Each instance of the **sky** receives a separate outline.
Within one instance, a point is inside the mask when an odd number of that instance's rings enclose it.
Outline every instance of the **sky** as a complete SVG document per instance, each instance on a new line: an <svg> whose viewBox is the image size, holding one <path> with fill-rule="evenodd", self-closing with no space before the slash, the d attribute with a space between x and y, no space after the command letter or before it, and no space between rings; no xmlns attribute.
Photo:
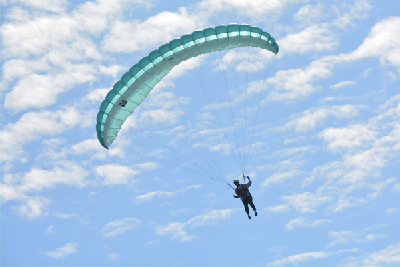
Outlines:
<svg viewBox="0 0 400 267"><path fill-rule="evenodd" d="M0 0L1 16L0 147L1 266L400 266L400 196L400 178L397 170L400 160L400 3L396 0L379 1L367 0L324 1L310 0L205 0L201 1L119 0L76 1L58 0ZM165 43L196 30L230 23L247 24L259 27L274 37L280 49L278 55L256 48L240 48L203 55L183 62L171 71L128 118L108 151L99 144L95 129L97 112L108 91L132 65ZM232 198L234 191L228 185L238 178L243 183L243 173L251 177L252 183L250 189L258 214L249 220L239 199Z"/></svg>

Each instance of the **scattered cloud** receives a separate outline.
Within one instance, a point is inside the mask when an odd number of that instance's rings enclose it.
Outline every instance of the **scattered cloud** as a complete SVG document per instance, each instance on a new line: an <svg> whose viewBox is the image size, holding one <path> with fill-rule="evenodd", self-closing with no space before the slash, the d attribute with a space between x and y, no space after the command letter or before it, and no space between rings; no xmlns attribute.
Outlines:
<svg viewBox="0 0 400 267"><path fill-rule="evenodd" d="M48 199L43 197L36 196L34 197L24 197L20 200L24 201L19 205L15 206L12 207L12 211L13 210L22 217L25 217L29 219L34 219L40 217L44 217L48 215L49 214L48 209L49 206L51 202L52 201Z"/></svg>
<svg viewBox="0 0 400 267"><path fill-rule="evenodd" d="M134 183L137 181L133 179L136 175L140 174L140 170L135 170L127 166L123 166L119 164L106 164L108 165L98 166L96 168L96 172L99 177L104 177L102 184L109 186L111 186L121 184L129 184Z"/></svg>
<svg viewBox="0 0 400 267"><path fill-rule="evenodd" d="M335 106L326 106L308 109L299 114L291 115L292 119L283 126L278 129L286 131L294 129L298 132L305 132L309 131L322 124L322 122L330 116L342 119L349 118L359 115L359 110L363 106L347 105L339 105Z"/></svg>
<svg viewBox="0 0 400 267"><path fill-rule="evenodd" d="M313 228L322 224L330 223L333 221L326 219L322 219L316 220L312 222L307 222L307 220L306 218L301 216L302 217L299 217L289 221L285 226L286 230L291 230L295 227L304 227Z"/></svg>
<svg viewBox="0 0 400 267"><path fill-rule="evenodd" d="M273 212L277 213L284 212L288 210L289 210L289 206L284 204L279 204L281 205L272 206L274 207L269 206L264 209L268 211L268 213Z"/></svg>
<svg viewBox="0 0 400 267"><path fill-rule="evenodd" d="M160 243L160 241L158 240L152 240L154 241L150 241L144 244L144 245L149 246L147 245L152 245Z"/></svg>
<svg viewBox="0 0 400 267"><path fill-rule="evenodd" d="M310 63L307 67L287 70L281 70L276 72L275 76L267 79L267 83L271 84L273 89L269 93L265 101L286 101L284 102L299 100L303 99L320 89L321 87L313 84L318 80L330 77L333 73L333 68L340 64L345 64L367 58L379 58L382 65L390 64L397 67L400 66L399 56L400 24L400 18L396 17L390 17L375 24L372 28L368 36L358 48L348 54L332 55L320 58ZM363 11L370 9L371 6L365 2L360 1L356 3L356 10ZM351 20L348 15L344 15L341 20L336 23L344 27L349 24ZM357 17L359 13L356 12L350 16ZM365 12L361 16L364 16Z"/></svg>
<svg viewBox="0 0 400 267"><path fill-rule="evenodd" d="M355 248L353 249L339 250L335 252L307 252L290 256L279 260L274 261L266 265L269 266L280 266L289 264L293 264L296 265L300 263L309 261L313 259L317 259L326 258L340 253L349 252L356 252L360 249Z"/></svg>
<svg viewBox="0 0 400 267"><path fill-rule="evenodd" d="M320 20L325 16L323 6L321 2L320 2L315 5L304 5L300 8L298 12L293 15L294 19L301 22L303 24L314 24Z"/></svg>
<svg viewBox="0 0 400 267"><path fill-rule="evenodd" d="M77 216L77 214L75 213L69 214L58 213L54 214L55 217L64 219L68 219L72 217Z"/></svg>
<svg viewBox="0 0 400 267"><path fill-rule="evenodd" d="M356 258L352 257L352 258L347 260L346 264L354 266L377 266L400 265L400 243L394 243L379 251L375 252L366 253L360 257Z"/></svg>
<svg viewBox="0 0 400 267"><path fill-rule="evenodd" d="M170 11L161 12L154 16L149 18L145 21L141 22L137 20L133 21L125 21L117 20L112 26L111 30L107 33L102 42L102 47L103 51L112 52L121 52L130 53L139 50L144 50L150 47L154 47L170 41L183 33L194 31L196 28L200 27L201 19L197 16L192 16L185 7L181 7L178 12L168 12ZM121 35L125 35L125 38L121 39Z"/></svg>
<svg viewBox="0 0 400 267"><path fill-rule="evenodd" d="M54 230L54 225L52 225L50 226L47 228L46 229L45 235L46 234L54 234L53 228Z"/></svg>
<svg viewBox="0 0 400 267"><path fill-rule="evenodd" d="M391 190L396 192L400 192L400 183L396 183L392 188Z"/></svg>
<svg viewBox="0 0 400 267"><path fill-rule="evenodd" d="M282 173L278 173L274 174L266 179L261 183L261 188L269 187L270 185L278 183L281 183L288 179L291 179L296 176L303 174L303 172L298 170L293 170L288 172Z"/></svg>
<svg viewBox="0 0 400 267"><path fill-rule="evenodd" d="M22 149L23 145L27 144L44 136L51 136L62 133L78 125L82 122L83 117L80 111L73 107L66 107L56 111L52 111L30 112L26 113L16 122L5 125L0 132L0 162L11 161L17 158L24 159L24 152Z"/></svg>
<svg viewBox="0 0 400 267"><path fill-rule="evenodd" d="M309 192L305 192L303 193L302 193L290 196L284 196L281 198L298 211L303 213L308 212L316 212L315 208L321 205L326 202L331 200L331 197L325 196L319 196Z"/></svg>
<svg viewBox="0 0 400 267"><path fill-rule="evenodd" d="M389 208L385 210L386 215L390 216L396 214L398 214L400 211L400 209L396 208Z"/></svg>
<svg viewBox="0 0 400 267"><path fill-rule="evenodd" d="M344 81L340 82L329 87L331 89L335 89L340 88L346 86L353 85L356 83L353 81Z"/></svg>
<svg viewBox="0 0 400 267"><path fill-rule="evenodd" d="M199 215L194 217L187 221L182 223L176 222L172 222L165 225L157 225L155 228L156 234L161 235L172 235L171 239L177 239L182 242L187 241L193 241L194 238L198 238L198 236L193 235L189 235L185 229L190 227L191 228L201 226L216 224L224 219L229 217L234 211L234 209L226 209L224 210L216 210Z"/></svg>
<svg viewBox="0 0 400 267"><path fill-rule="evenodd" d="M44 0L40 1L28 0L15 0L14 3L18 2L24 5L29 6L32 8L38 9L42 9L48 11L49 11L56 13L64 12L67 5L67 1L65 0Z"/></svg>
<svg viewBox="0 0 400 267"><path fill-rule="evenodd" d="M175 191L173 192L155 191L146 193L147 194L140 195L135 197L135 203L138 204L142 203L143 202L152 200L154 197L159 196L157 197L167 198L175 196L178 194L186 191L193 188L197 188L196 189L201 187L201 185L193 185Z"/></svg>
<svg viewBox="0 0 400 267"><path fill-rule="evenodd" d="M351 125L347 127L343 128L327 128L322 131L319 135L319 137L329 143L327 147L330 151L334 152L338 152L344 149L348 150L352 150L365 147L366 145L370 144L370 142L375 140L377 133L376 131L372 130L366 125L356 124L358 125Z"/></svg>
<svg viewBox="0 0 400 267"><path fill-rule="evenodd" d="M118 254L116 253L112 253L108 254L109 259L114 260L115 260L120 258Z"/></svg>
<svg viewBox="0 0 400 267"><path fill-rule="evenodd" d="M53 188L58 185L66 185L75 186L79 188L86 186L88 182L86 179L89 173L81 167L65 161L57 163L60 166L55 166L54 170L33 169L29 172L14 174L7 174L4 176L3 183L0 183L0 198L4 201L16 200L22 202L21 205L13 207L13 210L22 216L25 216L30 219L48 215L48 208L51 202L49 199L38 196L29 196L28 194L35 192L39 192L46 189Z"/></svg>
<svg viewBox="0 0 400 267"><path fill-rule="evenodd" d="M126 218L124 219L118 219L104 225L100 232L104 237L114 237L114 236L122 234L129 230L132 230L135 226L139 224L140 222L138 219L134 218Z"/></svg>
<svg viewBox="0 0 400 267"><path fill-rule="evenodd" d="M67 255L70 254L74 253L78 250L76 249L78 245L78 244L74 242L69 242L71 243L68 243L64 246L60 248L58 248L53 252L46 252L47 257L48 256L56 259L63 258Z"/></svg>
<svg viewBox="0 0 400 267"><path fill-rule="evenodd" d="M356 26L354 22L353 21L357 19L364 19L369 16L368 15L368 11L370 11L373 7L369 2L371 1L357 0L359 1L355 1L354 5L350 6L348 3L344 2L341 4L342 10L337 7L334 8L335 12L338 14L338 18L332 24L340 28L346 29L346 27L351 26L353 27Z"/></svg>
<svg viewBox="0 0 400 267"><path fill-rule="evenodd" d="M281 246L277 247L272 247L270 250L270 252L276 253L280 253L281 252L288 247L286 246Z"/></svg>
<svg viewBox="0 0 400 267"><path fill-rule="evenodd" d="M294 53L303 54L309 52L316 53L314 52L321 51L332 50L338 45L338 41L334 33L330 30L325 25L321 26L317 25L313 25L306 28L300 32L293 34L289 34L282 38L277 41L280 46L280 51L278 55L281 57L286 54Z"/></svg>
<svg viewBox="0 0 400 267"><path fill-rule="evenodd" d="M369 242L375 240L379 238L382 238L388 236L385 234L366 234L367 231L372 230L367 228L366 229L359 231L354 230L342 231L329 231L328 233L330 238L335 240L327 244L327 248L335 246L339 244L345 244L351 242L355 242L360 243Z"/></svg>

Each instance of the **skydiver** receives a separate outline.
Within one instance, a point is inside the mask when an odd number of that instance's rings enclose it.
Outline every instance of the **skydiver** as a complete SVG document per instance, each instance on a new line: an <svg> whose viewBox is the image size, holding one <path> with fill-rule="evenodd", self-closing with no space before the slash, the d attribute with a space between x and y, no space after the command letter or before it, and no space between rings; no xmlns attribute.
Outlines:
<svg viewBox="0 0 400 267"><path fill-rule="evenodd" d="M232 195L236 198L240 198L242 201L249 219L251 219L251 217L249 214L249 209L248 205L249 203L255 213L255 216L257 216L257 212L255 207L253 203L253 199L250 193L248 188L250 187L252 183L248 175L247 177L249 181L247 184L239 184L239 180L236 179L233 181L236 186L236 187L235 191L236 195Z"/></svg>

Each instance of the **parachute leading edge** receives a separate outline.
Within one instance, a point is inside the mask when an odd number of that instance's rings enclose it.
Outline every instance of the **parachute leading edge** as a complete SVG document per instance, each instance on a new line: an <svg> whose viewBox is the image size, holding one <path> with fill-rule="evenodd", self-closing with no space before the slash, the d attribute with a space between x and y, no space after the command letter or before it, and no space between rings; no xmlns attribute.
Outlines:
<svg viewBox="0 0 400 267"><path fill-rule="evenodd" d="M175 66L188 59L207 53L240 47L251 46L269 50L277 55L279 48L274 39L266 32L259 28L244 24L241 25L235 24L217 26L195 31L191 34L187 34L175 39L153 51L147 56L143 58L128 71L122 77L113 87L109 92L100 107L100 110L97 115L97 136L102 146L108 149L116 137L122 125L135 108L143 101L158 82Z"/></svg>

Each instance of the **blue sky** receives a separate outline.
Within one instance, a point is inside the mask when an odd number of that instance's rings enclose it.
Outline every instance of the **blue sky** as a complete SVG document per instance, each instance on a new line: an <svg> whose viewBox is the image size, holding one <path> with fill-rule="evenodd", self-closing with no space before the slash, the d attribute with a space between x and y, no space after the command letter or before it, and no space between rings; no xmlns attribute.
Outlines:
<svg viewBox="0 0 400 267"><path fill-rule="evenodd" d="M307 0L242 1L236 0L168 1L117 0L111 1L1 0L1 46L0 120L1 266L8 266L305 266L400 266L399 202L400 182L398 173L400 142L400 96L399 83L400 61L400 4L396 1L317 1ZM262 28L274 37L281 49L277 55L256 49L244 48L201 56L184 62L172 70L153 90L128 119L109 150L103 149L96 137L96 115L106 94L128 69L151 51L175 38L198 29L230 23L245 23ZM234 198L226 183L241 177L243 171L253 179L251 190L259 215L249 221L240 200ZM246 150L247 164L243 160Z"/></svg>

